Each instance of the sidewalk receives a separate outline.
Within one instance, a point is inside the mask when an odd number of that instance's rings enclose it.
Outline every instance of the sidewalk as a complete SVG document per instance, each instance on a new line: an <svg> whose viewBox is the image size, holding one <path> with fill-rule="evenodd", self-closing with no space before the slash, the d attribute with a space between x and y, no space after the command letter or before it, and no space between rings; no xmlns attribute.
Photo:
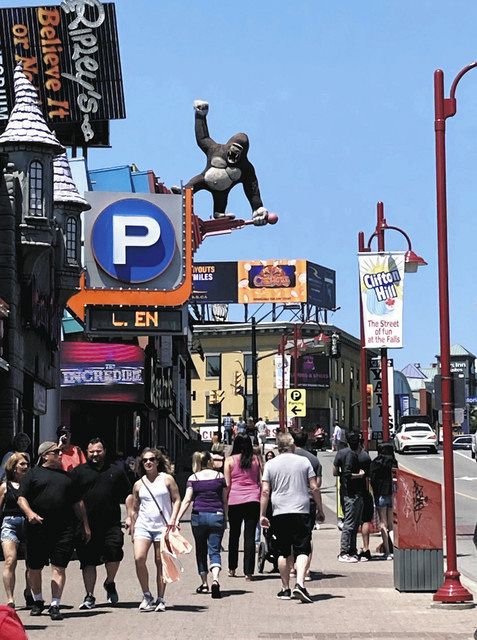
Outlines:
<svg viewBox="0 0 477 640"><path fill-rule="evenodd" d="M352 640L473 640L477 622L476 610L438 610L431 608L432 594L401 594L393 588L393 562L379 560L355 564L338 563L339 532L335 525L335 516L326 508L327 523L314 533L314 558L312 563L313 581L306 584L315 602L311 604L279 600L275 597L280 588L278 574L269 574L270 564L266 562L265 573L252 582L245 582L244 577L231 578L227 577L227 554L223 553L222 600L212 600L209 595L196 595L195 590L199 583L193 554L184 558L184 576L181 582L168 586L166 596L168 610L163 613L139 613L137 609L140 598L129 539L125 546L126 555L120 570L117 582L121 603L116 609L104 604L104 570L100 568L96 595L99 606L91 611L78 611L84 593L77 561L70 564L64 598L65 621L53 623L46 614L38 618L31 618L28 611L18 611L31 640L91 640L151 639L157 637L167 640L287 639ZM22 583L22 562L18 572L18 602ZM44 593L48 594L49 572L45 570ZM379 545L379 536L372 536L372 551ZM183 527L184 534L192 539L188 522ZM326 491L326 504L332 496ZM223 543L227 549L227 537Z"/></svg>

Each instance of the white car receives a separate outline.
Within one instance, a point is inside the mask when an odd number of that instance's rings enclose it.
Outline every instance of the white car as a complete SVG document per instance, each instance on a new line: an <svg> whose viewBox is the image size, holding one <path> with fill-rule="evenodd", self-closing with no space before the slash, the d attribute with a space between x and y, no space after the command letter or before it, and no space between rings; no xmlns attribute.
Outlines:
<svg viewBox="0 0 477 640"><path fill-rule="evenodd" d="M477 460L476 454L477 444L477 432L476 432L472 434L471 454L472 458Z"/></svg>
<svg viewBox="0 0 477 640"><path fill-rule="evenodd" d="M431 426L424 423L411 423L403 425L396 434L394 438L394 448L397 453L404 453L413 450L420 450L424 449L432 453L437 453L437 437Z"/></svg>

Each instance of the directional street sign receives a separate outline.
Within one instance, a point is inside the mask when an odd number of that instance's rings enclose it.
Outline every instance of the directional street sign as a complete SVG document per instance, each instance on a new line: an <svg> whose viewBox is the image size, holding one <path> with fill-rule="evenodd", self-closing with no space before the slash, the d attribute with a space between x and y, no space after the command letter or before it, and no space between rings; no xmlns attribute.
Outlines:
<svg viewBox="0 0 477 640"><path fill-rule="evenodd" d="M287 413L289 416L300 417L306 417L306 389L287 389Z"/></svg>

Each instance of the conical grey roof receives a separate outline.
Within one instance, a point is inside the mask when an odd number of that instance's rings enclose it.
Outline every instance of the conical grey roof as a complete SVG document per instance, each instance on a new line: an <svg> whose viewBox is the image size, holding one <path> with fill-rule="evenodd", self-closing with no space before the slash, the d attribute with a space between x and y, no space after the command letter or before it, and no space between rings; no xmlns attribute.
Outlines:
<svg viewBox="0 0 477 640"><path fill-rule="evenodd" d="M65 149L49 128L40 109L37 91L24 74L22 64L18 64L14 71L15 104L10 115L6 129L0 136L0 147L9 144L33 144L48 147L56 153L63 153Z"/></svg>
<svg viewBox="0 0 477 640"><path fill-rule="evenodd" d="M85 211L91 208L90 204L80 195L73 180L69 163L66 153L54 157L53 162L54 175L53 180L53 200L55 204L74 204L79 206Z"/></svg>

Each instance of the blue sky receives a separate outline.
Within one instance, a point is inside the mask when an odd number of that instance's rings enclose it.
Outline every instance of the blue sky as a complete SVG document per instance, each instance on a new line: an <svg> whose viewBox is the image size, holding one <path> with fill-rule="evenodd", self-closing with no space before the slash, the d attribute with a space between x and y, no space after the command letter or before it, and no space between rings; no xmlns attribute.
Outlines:
<svg viewBox="0 0 477 640"><path fill-rule="evenodd" d="M411 236L413 247L430 264L405 280L404 349L389 350L398 369L410 362L429 363L439 351L433 107L433 71L441 67L446 73L446 93L458 69L477 58L477 4L471 0L389 0L300 1L280 3L264 0L233 2L180 0L116 0L127 113L127 119L111 123L112 149L91 151L90 168L135 163L142 169L152 169L169 185L185 181L203 169L205 159L194 140L192 100L199 98L210 101L209 128L213 138L222 143L238 130L248 132L251 144L249 156L255 165L265 206L281 216L278 226L248 229L205 241L198 253L197 259L305 258L337 270L337 304L342 308L328 319L351 333L358 334L357 233L362 229L368 238L375 228L377 200L383 200L388 223L401 227ZM477 189L477 69L458 86L458 115L448 121L447 133L451 340L477 353L474 259ZM248 204L238 186L231 194L229 210L240 216L250 216ZM212 210L209 193L196 197L196 213L207 218ZM386 248L398 250L407 248L398 233L386 233ZM39 3L1 1L0 7L34 5Z"/></svg>

